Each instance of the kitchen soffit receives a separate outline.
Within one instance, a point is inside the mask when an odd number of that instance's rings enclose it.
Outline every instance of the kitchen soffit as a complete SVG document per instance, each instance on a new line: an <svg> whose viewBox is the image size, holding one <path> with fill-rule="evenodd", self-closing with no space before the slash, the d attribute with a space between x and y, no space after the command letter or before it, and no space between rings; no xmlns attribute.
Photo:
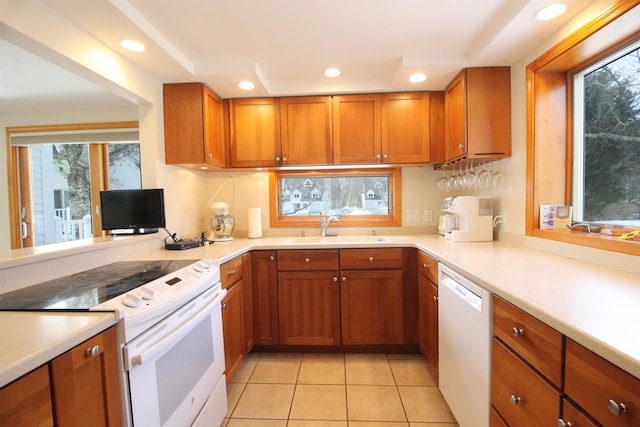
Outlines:
<svg viewBox="0 0 640 427"><path fill-rule="evenodd" d="M550 0L235 0L95 0L89 1L43 0L83 30L163 82L202 81L224 98L251 96L287 96L313 94L418 90L442 90L455 74L463 67L512 64L587 7L603 9L610 1L563 0L569 9L560 19L546 22L535 21L532 15ZM118 45L123 38L137 39L148 47L143 54L126 52ZM344 73L331 81L322 75L322 70L330 66L340 67ZM427 73L427 80L418 84L408 83L408 76L417 71ZM236 87L239 80L252 80L257 86L249 93Z"/></svg>

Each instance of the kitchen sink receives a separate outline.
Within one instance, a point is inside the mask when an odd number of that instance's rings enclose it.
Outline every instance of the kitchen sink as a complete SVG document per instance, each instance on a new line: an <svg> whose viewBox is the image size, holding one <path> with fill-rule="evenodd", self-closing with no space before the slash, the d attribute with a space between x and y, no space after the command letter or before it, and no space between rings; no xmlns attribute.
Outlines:
<svg viewBox="0 0 640 427"><path fill-rule="evenodd" d="M387 242L386 238L382 236L364 235L346 235L344 236L332 236L324 237L317 236L299 237L290 239L290 243L297 244L309 244L313 243L330 245L331 244L339 244L362 243L366 243Z"/></svg>

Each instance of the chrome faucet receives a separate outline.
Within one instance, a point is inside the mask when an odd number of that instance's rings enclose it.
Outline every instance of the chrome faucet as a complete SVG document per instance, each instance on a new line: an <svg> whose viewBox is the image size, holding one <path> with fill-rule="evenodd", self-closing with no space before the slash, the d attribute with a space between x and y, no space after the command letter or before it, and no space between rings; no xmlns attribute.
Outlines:
<svg viewBox="0 0 640 427"><path fill-rule="evenodd" d="M335 222L340 220L340 216L332 215L330 216L321 216L320 227L321 225L321 236L322 238L327 237L327 236L326 232L329 226L332 222Z"/></svg>

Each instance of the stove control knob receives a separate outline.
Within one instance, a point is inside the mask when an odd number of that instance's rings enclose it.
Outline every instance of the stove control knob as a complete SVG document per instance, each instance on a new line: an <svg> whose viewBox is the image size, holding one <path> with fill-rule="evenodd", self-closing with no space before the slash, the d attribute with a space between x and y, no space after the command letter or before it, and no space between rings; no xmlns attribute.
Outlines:
<svg viewBox="0 0 640 427"><path fill-rule="evenodd" d="M123 299L123 304L128 307L134 308L138 306L140 302L140 298L130 293L126 293Z"/></svg>
<svg viewBox="0 0 640 427"><path fill-rule="evenodd" d="M204 271L205 267L199 262L193 265L193 269L197 272L200 273Z"/></svg>
<svg viewBox="0 0 640 427"><path fill-rule="evenodd" d="M155 291L149 287L143 286L144 287L140 287L138 292L141 297L146 300L152 300L155 294Z"/></svg>

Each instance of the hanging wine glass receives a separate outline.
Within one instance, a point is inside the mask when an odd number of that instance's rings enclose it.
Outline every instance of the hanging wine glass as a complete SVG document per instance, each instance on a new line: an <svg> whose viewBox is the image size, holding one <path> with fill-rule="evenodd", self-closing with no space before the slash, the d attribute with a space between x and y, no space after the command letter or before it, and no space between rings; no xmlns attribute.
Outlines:
<svg viewBox="0 0 640 427"><path fill-rule="evenodd" d="M487 169L487 161L486 161L484 162L483 163L483 170L478 173L478 183L479 189L487 189L488 187L488 175L490 175L489 171Z"/></svg>
<svg viewBox="0 0 640 427"><path fill-rule="evenodd" d="M494 173L492 179L493 190L494 189L500 189L504 181L504 177L500 169L500 160L498 160L497 168Z"/></svg>
<svg viewBox="0 0 640 427"><path fill-rule="evenodd" d="M446 174L446 167L442 166L443 171L443 175L437 182L437 188L439 192L445 192L446 190L447 177Z"/></svg>

